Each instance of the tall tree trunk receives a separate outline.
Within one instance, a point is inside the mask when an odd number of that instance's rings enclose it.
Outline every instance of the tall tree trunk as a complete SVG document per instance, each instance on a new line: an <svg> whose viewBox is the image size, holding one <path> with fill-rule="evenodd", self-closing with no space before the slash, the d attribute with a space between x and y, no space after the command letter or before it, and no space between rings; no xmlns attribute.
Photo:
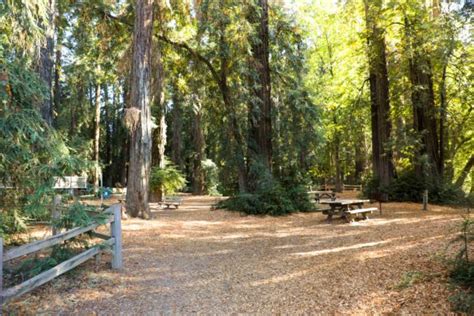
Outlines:
<svg viewBox="0 0 474 316"><path fill-rule="evenodd" d="M357 136L357 140L355 143L355 164L354 177L355 183L360 183L361 181L361 177L364 171L365 167L365 155L364 151L365 145L364 135L365 134L361 133Z"/></svg>
<svg viewBox="0 0 474 316"><path fill-rule="evenodd" d="M341 140L340 139L340 134L337 130L335 133L334 140L334 152L335 174L335 191L337 192L341 192L343 191L343 187L342 174L341 166L340 149L341 151L340 144ZM334 116L334 124L337 125L336 116Z"/></svg>
<svg viewBox="0 0 474 316"><path fill-rule="evenodd" d="M40 79L42 80L46 88L46 93L40 105L40 111L43 118L49 125L52 125L53 119L53 105L52 92L54 60L54 41L56 6L56 0L49 0L48 5L48 23L45 27L45 41L40 50L40 57L38 65L38 71Z"/></svg>
<svg viewBox="0 0 474 316"><path fill-rule="evenodd" d="M250 75L250 86L255 96L250 103L249 112L249 151L267 168L271 171L272 167L272 111L270 70L269 59L269 42L268 19L268 5L267 0L258 0L257 4L258 8L251 8L249 21L257 27L257 35L251 39L252 47L252 55L250 59L250 68L255 72Z"/></svg>
<svg viewBox="0 0 474 316"><path fill-rule="evenodd" d="M172 121L172 130L171 159L175 165L176 165L181 169L183 169L182 148L182 139L181 135L182 131L182 116L181 101L178 94L177 87L173 88L173 93L172 100L173 98Z"/></svg>
<svg viewBox="0 0 474 316"><path fill-rule="evenodd" d="M193 158L193 195L202 195L204 192L204 177L202 165L202 162L204 158L204 137L202 129L202 107L199 100L195 100L195 103L193 107L194 118L193 123L193 143L195 147L195 154Z"/></svg>
<svg viewBox="0 0 474 316"><path fill-rule="evenodd" d="M110 101L109 89L108 85L104 84L103 88L104 92L104 109L105 111L104 124L106 136L105 134L105 164L106 168L104 173L106 186L112 187L112 174L111 170L112 164L112 137L114 121L112 105Z"/></svg>
<svg viewBox="0 0 474 316"><path fill-rule="evenodd" d="M229 128L234 141L233 145L235 153L238 177L239 192L243 193L247 191L247 169L245 163L244 147L245 145L243 136L239 124L236 109L235 111L235 106L232 101L231 92L227 83L227 70L228 66L226 42L224 36L224 25L221 25L221 34L219 42L220 70L218 84L226 111L227 111L230 119L230 123Z"/></svg>
<svg viewBox="0 0 474 316"><path fill-rule="evenodd" d="M392 161L392 150L387 147L390 140L390 136L392 127L390 117L389 85L386 58L386 53L384 37L384 31L378 26L377 17L380 15L382 7L382 0L376 0L372 1L364 0L365 7L368 51L371 110L372 150L372 160L374 176L378 179L380 186L386 186L390 184L394 175L394 169Z"/></svg>
<svg viewBox="0 0 474 316"><path fill-rule="evenodd" d="M56 60L55 59L54 84L54 103L53 112L57 112L60 110L61 94L60 76L61 72L61 60L62 56L60 47L57 47L55 56Z"/></svg>
<svg viewBox="0 0 474 316"><path fill-rule="evenodd" d="M95 109L94 132L94 146L93 159L95 164L94 173L94 192L98 192L99 188L100 169L99 165L100 147L100 100L101 88L98 82L95 87Z"/></svg>
<svg viewBox="0 0 474 316"><path fill-rule="evenodd" d="M132 61L130 105L132 109L128 109L128 120L131 131L130 156L127 189L127 211L134 217L140 216L149 218L151 215L148 202L149 198L149 181L151 162L152 141L150 103L152 98L151 89L152 49L153 13L153 0L136 0L134 29L133 42L133 54Z"/></svg>
<svg viewBox="0 0 474 316"><path fill-rule="evenodd" d="M411 98L413 110L413 125L414 129L420 136L422 145L416 156L421 158L426 156L427 160L427 166L423 158L415 162L415 171L420 178L426 174L435 181L441 177L440 158L440 154L437 127L437 111L435 107L435 103L432 74L432 65L428 53L422 50L423 39L415 31L422 32L419 30L415 30L413 23L418 23L418 21L410 21L405 17L405 30L411 53L409 60L409 76L411 84Z"/></svg>
<svg viewBox="0 0 474 316"><path fill-rule="evenodd" d="M165 151L167 140L167 133L166 112L164 78L165 78L164 69L161 59L161 48L158 42L156 42L153 47L154 63L154 68L156 69L153 73L154 101L154 114L158 119L158 127L153 132L153 142L155 145L152 149L152 166L157 166L162 169L166 168ZM150 193L150 202L162 202L165 194L163 187L160 187ZM160 21L160 11L157 9L155 17Z"/></svg>
<svg viewBox="0 0 474 316"><path fill-rule="evenodd" d="M447 70L450 58L454 49L454 38L450 42L448 49L444 57L443 63L441 80L439 90L440 96L440 106L439 129L439 154L438 169L441 177L450 182L451 178L446 177L450 174L445 172L445 167L447 146L446 142L449 136L448 133L448 129L446 129L447 113L447 107L448 107L446 86ZM439 11L439 3L435 8Z"/></svg>
<svg viewBox="0 0 474 316"><path fill-rule="evenodd" d="M70 105L70 126L69 135L72 136L76 134L77 130L77 108L83 107L86 96L86 91L84 86L82 82L81 82L78 87L76 92L77 104L75 102L71 102Z"/></svg>

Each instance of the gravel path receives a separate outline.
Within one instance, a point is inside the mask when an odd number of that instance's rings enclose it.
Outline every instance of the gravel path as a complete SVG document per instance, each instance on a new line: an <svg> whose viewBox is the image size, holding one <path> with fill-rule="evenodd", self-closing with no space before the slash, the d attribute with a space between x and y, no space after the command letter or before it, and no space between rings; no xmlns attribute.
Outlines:
<svg viewBox="0 0 474 316"><path fill-rule="evenodd" d="M133 220L123 221L125 269L120 274L109 270L106 255L99 265L91 262L71 275L60 278L11 304L9 308L20 313L129 315L158 314L206 314L255 313L262 314L285 313L347 313L351 314L384 313L445 313L450 310L446 299L450 294L445 284L445 276L438 255L444 250L460 220L460 211L433 206L429 212L420 212L420 205L403 203L383 204L383 215L376 215L371 220L350 224L336 220L331 224L325 223L323 215L318 213L301 213L278 218L245 216L230 212L209 210L216 198L206 197L186 197L183 206L176 210L160 210L154 205L154 221ZM402 289L405 274L412 272L418 276L413 284Z"/></svg>

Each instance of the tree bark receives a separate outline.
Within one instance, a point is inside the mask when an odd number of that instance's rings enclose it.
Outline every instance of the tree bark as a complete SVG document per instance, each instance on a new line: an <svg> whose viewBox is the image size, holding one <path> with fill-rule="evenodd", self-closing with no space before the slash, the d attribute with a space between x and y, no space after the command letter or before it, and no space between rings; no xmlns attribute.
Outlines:
<svg viewBox="0 0 474 316"><path fill-rule="evenodd" d="M40 50L40 57L38 65L38 71L40 79L42 80L46 88L46 93L40 105L40 111L43 118L49 125L52 125L53 119L53 105L52 92L54 60L54 38L55 26L56 4L56 0L49 0L48 5L48 24L44 27L45 35L45 41Z"/></svg>
<svg viewBox="0 0 474 316"><path fill-rule="evenodd" d="M62 56L60 47L59 46L56 50L55 56L56 60L55 59L54 76L54 106L52 112L58 112L60 107L61 97L60 72L61 74L61 60ZM53 122L53 117L52 120Z"/></svg>
<svg viewBox="0 0 474 316"><path fill-rule="evenodd" d="M393 154L391 149L387 148L390 140L391 131L392 127L390 117L389 85L387 68L385 43L383 31L378 25L377 18L381 11L382 1L378 0L370 1L364 0L365 7L367 36L369 67L369 73L371 108L372 151L372 159L373 175L378 179L380 187L386 186L390 184L394 175L394 169L392 159Z"/></svg>
<svg viewBox="0 0 474 316"><path fill-rule="evenodd" d="M355 183L361 183L361 177L364 171L365 167L365 157L364 159L365 154L364 150L365 146L365 142L363 133L361 133L357 136L357 140L355 143L355 162L354 179Z"/></svg>
<svg viewBox="0 0 474 316"><path fill-rule="evenodd" d="M98 192L99 188L100 169L99 165L100 147L100 100L101 88L99 82L95 86L95 100L94 105L95 103L94 137L94 146L93 159L95 164L94 173L94 192Z"/></svg>
<svg viewBox="0 0 474 316"><path fill-rule="evenodd" d="M441 177L440 158L440 153L437 128L437 112L435 106L432 73L432 66L428 53L422 50L422 42L421 35L417 34L411 21L405 18L405 28L407 40L412 52L409 61L409 77L411 84L411 98L413 110L413 127L420 137L422 145L415 157L427 157L426 163L423 159L415 161L415 168L416 174L420 177L427 175L436 182Z"/></svg>
<svg viewBox="0 0 474 316"><path fill-rule="evenodd" d="M154 102L155 109L154 113L158 120L158 127L153 132L153 142L155 145L152 150L152 166L156 166L163 170L166 167L165 152L167 141L167 131L166 112L164 78L165 78L164 69L161 59L161 50L160 43L156 42L153 47L154 63L154 68L157 69L153 72ZM150 199L151 202L159 202L163 201L165 192L162 186L155 191L151 192ZM155 17L159 20L160 11L157 9Z"/></svg>
<svg viewBox="0 0 474 316"><path fill-rule="evenodd" d="M153 0L136 0L133 42L133 47L130 100L130 106L139 111L138 120L131 129L130 153L130 157L127 186L127 210L133 218L139 216L150 218L151 216L148 202L149 198L149 180L151 164L152 138L150 104L152 96L151 89L152 51L153 13Z"/></svg>
<svg viewBox="0 0 474 316"><path fill-rule="evenodd" d="M110 99L109 89L108 85L104 84L103 88L104 92L104 105L105 115L104 119L105 133L105 153L104 157L105 163L104 177L106 186L111 187L113 186L112 179L112 174L111 170L112 164L112 153L113 149L112 138L113 129L115 120L114 119L113 111L112 106Z"/></svg>
<svg viewBox="0 0 474 316"><path fill-rule="evenodd" d="M249 16L249 21L257 27L257 35L251 38L252 48L252 55L250 59L250 69L254 71L250 76L250 86L255 96L250 102L249 111L249 149L255 158L262 162L266 168L271 171L272 167L272 113L271 90L271 84L269 58L269 42L268 19L268 5L267 0L258 0L257 8L251 7L252 11Z"/></svg>
<svg viewBox="0 0 474 316"><path fill-rule="evenodd" d="M181 102L178 94L177 87L174 88L172 99L173 99L172 120L172 126L171 155L171 159L175 165L177 165L181 169L183 169L182 148L182 115Z"/></svg>
<svg viewBox="0 0 474 316"><path fill-rule="evenodd" d="M195 147L195 154L193 158L193 195L202 195L204 192L204 185L205 187L203 170L202 166L202 162L204 158L204 137L202 129L202 107L198 100L196 100L193 109L194 116L193 125L193 143Z"/></svg>

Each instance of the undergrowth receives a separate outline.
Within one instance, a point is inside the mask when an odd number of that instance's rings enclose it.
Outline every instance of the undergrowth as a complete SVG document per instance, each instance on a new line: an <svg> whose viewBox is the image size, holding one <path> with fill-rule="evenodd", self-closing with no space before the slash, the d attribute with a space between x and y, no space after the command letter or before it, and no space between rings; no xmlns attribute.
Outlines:
<svg viewBox="0 0 474 316"><path fill-rule="evenodd" d="M474 241L474 219L471 218L469 212L468 213L461 224L459 233L452 242L455 244L459 245L460 249L455 257L451 260L449 260L449 272L450 282L458 289L457 293L449 298L455 311L470 314L474 314L474 261L470 255L472 254L472 241Z"/></svg>
<svg viewBox="0 0 474 316"><path fill-rule="evenodd" d="M429 194L429 202L443 204L464 205L468 205L473 202L472 198L466 197L463 191L458 187L451 183L439 181L438 179L431 179L427 177L419 177L412 171L407 171L399 174L397 178L393 179L392 183L388 186L380 186L377 179L370 179L364 186L364 195L370 197L381 193L387 195L390 201L397 201L404 202L408 201L421 203L424 190L428 190Z"/></svg>
<svg viewBox="0 0 474 316"><path fill-rule="evenodd" d="M259 176L259 181L256 182L256 186L252 193L242 193L234 196L226 200L220 201L215 208L221 209L225 209L251 215L268 215L277 216L284 215L299 211L311 211L315 206L311 203L305 186L301 184L302 180L298 176L293 174L277 180L270 174L264 174Z"/></svg>
<svg viewBox="0 0 474 316"><path fill-rule="evenodd" d="M66 241L62 244L54 246L49 254L43 252L37 253L33 256L15 264L6 267L5 272L5 282L7 286L17 284L36 276L73 257L79 253L91 247L90 240L91 236L86 233ZM65 213L59 218L52 223L58 231L69 230L78 227L84 227L96 223L105 223L106 218L110 215L98 211L93 207L85 205L79 203L75 203L69 207Z"/></svg>

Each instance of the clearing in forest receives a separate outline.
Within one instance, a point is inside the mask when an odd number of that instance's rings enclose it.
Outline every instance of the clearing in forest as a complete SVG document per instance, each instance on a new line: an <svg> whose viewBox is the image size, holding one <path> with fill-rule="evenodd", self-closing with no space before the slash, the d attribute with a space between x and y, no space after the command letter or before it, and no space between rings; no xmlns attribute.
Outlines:
<svg viewBox="0 0 474 316"><path fill-rule="evenodd" d="M39 313L106 314L115 315L119 313L126 315L158 312L186 314L195 312L208 314L249 313L340 312L346 313L395 312L449 313L447 297L451 294L446 284L445 273L437 254L442 254L461 219L461 211L445 207L432 206L429 212L422 212L419 204L391 203L383 204L383 215L375 214L371 220L350 224L337 220L330 224L325 223L325 216L319 213L300 213L282 217L263 217L245 216L220 210L212 211L211 206L217 199L210 197L186 197L178 210L162 210L152 206L155 218L150 221L132 219L123 222L124 244L124 270L119 274L106 268L107 257L98 265L92 261L69 275L63 276L10 304L9 308L21 312Z"/></svg>

